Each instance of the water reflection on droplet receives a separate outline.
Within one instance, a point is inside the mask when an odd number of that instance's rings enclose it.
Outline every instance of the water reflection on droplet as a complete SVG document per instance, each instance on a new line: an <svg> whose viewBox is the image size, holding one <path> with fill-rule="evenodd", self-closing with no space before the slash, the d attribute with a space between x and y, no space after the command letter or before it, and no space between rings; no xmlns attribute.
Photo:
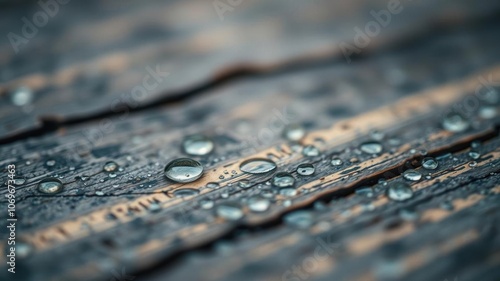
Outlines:
<svg viewBox="0 0 500 281"><path fill-rule="evenodd" d="M296 171L297 171L298 174L304 176L308 176L314 174L315 170L314 166L312 164L308 163L303 163L298 166Z"/></svg>
<svg viewBox="0 0 500 281"><path fill-rule="evenodd" d="M30 104L33 100L34 96L32 90L26 86L22 86L12 91L10 95L11 101L14 105L19 106L24 106Z"/></svg>
<svg viewBox="0 0 500 281"><path fill-rule="evenodd" d="M332 158L331 162L330 162L332 166L339 166L343 164L343 161L339 158Z"/></svg>
<svg viewBox="0 0 500 281"><path fill-rule="evenodd" d="M468 120L463 117L462 115L454 113L452 113L445 116L442 121L442 125L445 130L456 133L462 132L468 129L470 124Z"/></svg>
<svg viewBox="0 0 500 281"><path fill-rule="evenodd" d="M403 176L406 180L413 181L418 181L422 178L422 174L416 170L410 169L403 172Z"/></svg>
<svg viewBox="0 0 500 281"><path fill-rule="evenodd" d="M274 175L271 182L272 184L273 185L280 188L288 187L292 187L295 183L295 178L289 173L283 172L279 172Z"/></svg>
<svg viewBox="0 0 500 281"><path fill-rule="evenodd" d="M110 172L108 173L114 172L118 169L118 165L117 163L113 161L109 161L108 163L107 161L103 167L103 170L106 172Z"/></svg>
<svg viewBox="0 0 500 281"><path fill-rule="evenodd" d="M264 212L268 210L270 206L271 202L266 198L259 196L253 196L248 199L248 207L251 211L256 212Z"/></svg>
<svg viewBox="0 0 500 281"><path fill-rule="evenodd" d="M360 148L361 150L362 151L368 154L378 154L382 152L383 148L383 147L379 142L372 141L361 144Z"/></svg>
<svg viewBox="0 0 500 281"><path fill-rule="evenodd" d="M197 156L201 156L206 155L212 152L214 148L214 144L212 140L209 138L203 135L193 135L185 138L182 145L183 147L184 152L190 155Z"/></svg>
<svg viewBox="0 0 500 281"><path fill-rule="evenodd" d="M182 189L178 189L173 192L173 195L178 198L183 198L187 197L194 196L200 193L201 192L197 189L187 188L180 188Z"/></svg>
<svg viewBox="0 0 500 281"><path fill-rule="evenodd" d="M218 205L215 208L216 215L225 219L230 220L237 220L241 219L244 215L244 213L239 203L233 202L226 202Z"/></svg>
<svg viewBox="0 0 500 281"><path fill-rule="evenodd" d="M400 182L396 182L396 183L391 184L387 190L387 196L391 199L395 201L404 201L409 199L413 196L413 192L412 188L408 185L404 183Z"/></svg>
<svg viewBox="0 0 500 281"><path fill-rule="evenodd" d="M179 158L172 161L166 165L164 172L166 177L173 181L182 183L191 182L195 181L202 176L203 172L203 167L200 162L189 158Z"/></svg>
<svg viewBox="0 0 500 281"><path fill-rule="evenodd" d="M241 163L240 168L241 171L251 174L261 174L270 172L276 169L276 164L270 160L261 158L256 158L254 159L250 159L245 161Z"/></svg>
<svg viewBox="0 0 500 281"><path fill-rule="evenodd" d="M287 140L296 142L300 140L304 137L305 133L305 130L301 125L297 124L290 124L286 126L283 132L283 135Z"/></svg>
<svg viewBox="0 0 500 281"><path fill-rule="evenodd" d="M434 158L430 157L427 157L422 160L422 164L423 168L427 169L428 170L433 170L437 168L438 167L438 163Z"/></svg>
<svg viewBox="0 0 500 281"><path fill-rule="evenodd" d="M303 148L302 152L304 156L311 157L318 156L319 154L319 150L313 145L308 145Z"/></svg>
<svg viewBox="0 0 500 281"><path fill-rule="evenodd" d="M39 191L46 194L54 194L58 193L62 191L64 186L62 182L58 179L57 178L49 177L50 178L46 178L39 182L38 187L38 191Z"/></svg>

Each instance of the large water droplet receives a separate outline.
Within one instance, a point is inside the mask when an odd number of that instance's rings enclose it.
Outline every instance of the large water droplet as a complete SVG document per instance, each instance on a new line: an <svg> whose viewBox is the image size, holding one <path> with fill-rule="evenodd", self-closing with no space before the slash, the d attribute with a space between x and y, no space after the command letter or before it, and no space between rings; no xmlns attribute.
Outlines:
<svg viewBox="0 0 500 281"><path fill-rule="evenodd" d="M308 145L303 148L302 152L304 156L312 157L320 155L319 154L319 150L313 145Z"/></svg>
<svg viewBox="0 0 500 281"><path fill-rule="evenodd" d="M427 157L423 159L422 164L423 168L430 170L433 170L437 168L438 167L438 163L434 158L430 157Z"/></svg>
<svg viewBox="0 0 500 281"><path fill-rule="evenodd" d="M110 161L104 164L106 165L103 166L103 170L110 173L114 172L118 169L118 165L117 163L113 161Z"/></svg>
<svg viewBox="0 0 500 281"><path fill-rule="evenodd" d="M190 155L197 156L201 156L206 155L212 152L214 148L214 144L212 140L209 138L205 136L201 135L193 135L185 138L182 145L183 147L184 152Z"/></svg>
<svg viewBox="0 0 500 281"><path fill-rule="evenodd" d="M182 183L191 182L195 181L202 176L203 172L203 167L200 162L189 158L179 158L172 161L166 165L164 172L166 177L173 181Z"/></svg>
<svg viewBox="0 0 500 281"><path fill-rule="evenodd" d="M46 194L54 194L58 193L62 191L64 186L62 182L58 179L57 178L49 177L50 178L46 178L39 182L38 187L38 191L39 191Z"/></svg>
<svg viewBox="0 0 500 281"><path fill-rule="evenodd" d="M442 125L445 130L456 133L462 132L469 128L469 124L468 120L463 117L462 115L454 113L446 115L443 119L442 124Z"/></svg>
<svg viewBox="0 0 500 281"><path fill-rule="evenodd" d="M276 169L276 164L270 160L261 158L256 158L254 159L250 159L245 161L241 163L240 168L241 171L251 174L261 174L270 172Z"/></svg>
<svg viewBox="0 0 500 281"><path fill-rule="evenodd" d="M242 189L247 189L251 187L251 185L250 181L246 179L243 179L238 182L238 186Z"/></svg>
<svg viewBox="0 0 500 281"><path fill-rule="evenodd" d="M291 174L284 172L279 172L273 176L272 181L271 181L273 185L280 188L291 187L295 184L295 179Z"/></svg>
<svg viewBox="0 0 500 281"><path fill-rule="evenodd" d="M361 144L360 148L361 150L362 151L368 154L378 154L382 152L383 148L383 147L379 142L372 141Z"/></svg>
<svg viewBox="0 0 500 281"><path fill-rule="evenodd" d="M388 190L387 191L387 196L391 199L395 201L404 201L410 199L413 195L413 191L410 186L406 184L401 182L397 182L389 186Z"/></svg>
<svg viewBox="0 0 500 281"><path fill-rule="evenodd" d="M291 124L286 126L283 132L283 135L287 140L296 142L300 140L304 137L305 133L305 130L301 125L297 124Z"/></svg>
<svg viewBox="0 0 500 281"><path fill-rule="evenodd" d="M304 229L310 227L313 223L313 216L311 212L310 211L298 210L300 211L295 211L285 215L283 218L284 222L289 225L299 228Z"/></svg>
<svg viewBox="0 0 500 281"><path fill-rule="evenodd" d="M228 220L237 220L241 219L244 215L244 213L241 207L238 203L234 202L226 202L220 204L216 206L215 211L217 215L218 216Z"/></svg>
<svg viewBox="0 0 500 281"><path fill-rule="evenodd" d="M304 176L308 176L314 174L315 170L315 169L313 165L309 163L302 163L304 164L300 164L297 168L297 173L300 175Z"/></svg>
<svg viewBox="0 0 500 281"><path fill-rule="evenodd" d="M200 191L196 189L188 188L180 188L182 189L178 189L173 192L173 195L178 198L183 198L187 197L194 196L200 193Z"/></svg>
<svg viewBox="0 0 500 281"><path fill-rule="evenodd" d="M266 198L259 196L253 196L248 199L248 207L251 211L256 212L264 212L268 210L270 205L270 201Z"/></svg>
<svg viewBox="0 0 500 281"><path fill-rule="evenodd" d="M419 172L415 170L411 169L404 171L403 176L406 180L413 181L418 181L422 178L422 174Z"/></svg>

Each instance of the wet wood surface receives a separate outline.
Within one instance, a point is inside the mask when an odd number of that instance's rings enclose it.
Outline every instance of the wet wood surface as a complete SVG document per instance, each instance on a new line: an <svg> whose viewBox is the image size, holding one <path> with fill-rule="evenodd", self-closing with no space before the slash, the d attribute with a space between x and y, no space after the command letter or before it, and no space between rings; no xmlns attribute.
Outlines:
<svg viewBox="0 0 500 281"><path fill-rule="evenodd" d="M275 17L283 2L244 2L221 20L211 4L194 1L151 2L146 5L114 6L113 2L90 2L85 11L103 10L99 16L82 15L66 27L49 26L15 56L8 42L3 42L0 54L2 69L0 149L1 183L8 182L8 165L16 165L16 204L18 251L17 272L13 277L6 270L6 255L0 256L0 280L216 280L500 280L499 210L500 188L499 177L500 32L495 0L480 6L463 1L411 1L360 55L348 63L335 42L353 40L352 27L365 25L369 11L385 8L387 1L338 3L323 1L296 2ZM173 158L191 157L204 166L203 176L191 183L175 183L164 176L164 168ZM132 103L122 100L156 65L169 66L169 75L143 99ZM184 138L194 134L202 134L214 141L215 151L205 156L189 156L181 149ZM257 175L242 172L241 165L252 159L268 159L278 166L273 172ZM22 85L32 89L35 97L30 104L19 107L11 104L12 90ZM292 191L284 192L270 183L277 172L289 172L296 180ZM65 185L60 193L48 195L38 191L41 180L55 176ZM297 123L307 132L298 142L285 139L282 130ZM411 189L410 198L399 202L389 196L391 188L401 184ZM82 7L68 3L54 21L65 22ZM241 218L232 220L216 211L226 204L241 211ZM6 23L15 22L21 13L18 6L7 7L12 15L1 20ZM297 167L307 162L315 167L313 175L300 175ZM259 213L250 206L256 197L270 205ZM360 147L372 141L383 150L370 154ZM421 162L429 156L438 161L437 169L424 168ZM111 160L119 166L113 173L102 170ZM6 251L7 232L0 233L2 252ZM463 128L452 131L447 122L462 122ZM7 188L1 188L2 206L7 206ZM411 180L407 172L414 169L419 178ZM180 198L178 191L187 190L193 195ZM6 222L8 212L2 210L0 218ZM332 166L331 159L341 159L340 164ZM319 153L305 154L313 146Z"/></svg>

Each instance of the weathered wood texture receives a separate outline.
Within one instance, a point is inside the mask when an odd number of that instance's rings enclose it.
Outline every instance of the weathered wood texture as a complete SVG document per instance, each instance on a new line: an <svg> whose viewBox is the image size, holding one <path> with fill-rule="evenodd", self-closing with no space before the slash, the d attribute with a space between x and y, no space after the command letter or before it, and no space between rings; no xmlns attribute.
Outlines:
<svg viewBox="0 0 500 281"><path fill-rule="evenodd" d="M18 238L30 248L24 256L19 256L17 280L124 280L122 270L140 280L500 280L499 203L499 138L500 25L496 20L478 21L476 17L494 12L495 0L481 6L457 2L419 2L401 12L410 19L397 19L375 40L380 49L351 63L335 58L335 40L351 40L352 34L335 31L334 25L363 26L366 19L351 17L353 11L368 11L387 4L384 0L367 5L307 2L301 11L288 10L275 20L281 28L264 31L283 2L244 3L222 23L198 2L180 1L122 8L98 18L82 16L80 25L72 23L59 35L49 32L38 40L67 40L76 34L88 35L74 40L72 45L39 51L46 56L31 68L22 68L18 60L34 60L27 50L14 58L4 44L1 59L7 63L4 95L16 83L27 84L37 91L34 107L27 115L17 115L20 109L2 102L1 124L15 124L1 132L7 143L0 146L1 165L15 164L18 177L26 181L17 187ZM210 136L216 144L215 152L199 158L206 171L195 183L177 184L166 179L162 170L171 159L186 156L180 148L183 138L196 132ZM142 79L145 66L176 61L170 82L155 90L145 103L154 105L139 111L132 108L100 116L121 91L129 91ZM290 172L296 179L296 194L285 196L269 183L274 173L257 176L243 173L239 167L247 158L269 158L279 166L275 172ZM192 97L188 92L226 68L247 61L268 66L281 64L307 57L293 68L277 68L211 85ZM57 129L8 139L17 130L34 130L34 120L51 112L65 119L80 115L86 118ZM428 26L427 19L448 23L446 30L431 32L397 48L386 49L411 33ZM37 189L38 182L49 176L61 178L65 190L55 195L43 195ZM401 203L387 198L387 188L399 182L408 183L414 196ZM470 128L461 132L446 131L442 123L451 111L465 116ZM234 222L218 216L214 209L227 202L236 202L245 215ZM284 125L301 123L308 132L298 144L281 137ZM251 212L248 199L256 195L267 196L272 205L264 212ZM384 150L374 155L360 151L360 144L377 138ZM312 216L302 227L287 222L287 217L301 210ZM315 174L303 177L295 171L300 163L315 165ZM435 157L440 165L436 170L425 170L421 164L423 157ZM414 168L424 176L415 183L403 178L402 173ZM200 191L196 196L178 198L173 191L188 187ZM114 161L121 167L113 176L103 171L104 163ZM175 93L191 97L175 102L153 103ZM313 144L321 152L316 156L303 156L302 148ZM189 21L180 11L199 11L198 22ZM5 270L5 255L0 256L1 279L12 278ZM82 93L78 85L107 85ZM106 7L107 2L86 6L89 11ZM109 40L103 36L116 29L121 35ZM152 28L161 34L144 35L140 30ZM249 179L251 188L240 188L238 182ZM332 157L342 158L342 165L331 166ZM77 96L94 97L85 105ZM109 46L102 52L93 49L98 45ZM73 14L61 12L62 22ZM3 207L7 190L1 189ZM2 170L1 182L5 182L7 172ZM173 16L161 22L163 13ZM217 183L218 188L208 188L209 183ZM412 28L398 26L400 20ZM0 219L5 222L6 212L1 212ZM15 13L4 22L16 20ZM218 40L201 40L214 35ZM165 35L165 25L173 29ZM486 108L497 113L484 114ZM2 231L2 250L6 236Z"/></svg>

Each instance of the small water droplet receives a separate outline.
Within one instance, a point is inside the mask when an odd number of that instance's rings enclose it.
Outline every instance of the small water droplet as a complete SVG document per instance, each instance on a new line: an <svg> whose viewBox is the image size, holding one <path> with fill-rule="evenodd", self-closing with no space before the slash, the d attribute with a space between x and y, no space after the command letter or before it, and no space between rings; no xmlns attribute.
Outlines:
<svg viewBox="0 0 500 281"><path fill-rule="evenodd" d="M289 225L295 227L302 229L304 229L310 227L313 223L313 216L311 212L303 210L298 210L300 211L295 211L285 215L283 218L284 222Z"/></svg>
<svg viewBox="0 0 500 281"><path fill-rule="evenodd" d="M12 91L10 95L11 101L14 105L19 106L24 106L30 104L33 100L34 95L31 89L25 86L22 86Z"/></svg>
<svg viewBox="0 0 500 281"><path fill-rule="evenodd" d="M478 163L476 161L472 161L469 163L469 167L476 167Z"/></svg>
<svg viewBox="0 0 500 281"><path fill-rule="evenodd" d="M105 193L101 191L97 191L94 193L98 196L103 196L104 194Z"/></svg>
<svg viewBox="0 0 500 281"><path fill-rule="evenodd" d="M422 178L422 174L419 172L415 170L411 169L404 171L403 176L406 180L413 181L418 181Z"/></svg>
<svg viewBox="0 0 500 281"><path fill-rule="evenodd" d="M298 174L304 176L308 176L314 174L315 170L315 169L313 165L308 163L303 163L305 164L300 164L297 168L297 170L296 170Z"/></svg>
<svg viewBox="0 0 500 281"><path fill-rule="evenodd" d="M113 161L110 161L104 164L106 165L103 166L103 170L110 173L116 171L118 167L118 164L117 163Z"/></svg>
<svg viewBox="0 0 500 281"><path fill-rule="evenodd" d="M318 156L319 154L319 150L313 145L308 145L303 148L302 152L304 156L311 157Z"/></svg>
<svg viewBox="0 0 500 281"><path fill-rule="evenodd" d="M241 219L244 215L244 213L241 207L238 203L234 202L226 202L220 204L215 207L215 211L217 215L218 216L228 220L237 220Z"/></svg>
<svg viewBox="0 0 500 281"><path fill-rule="evenodd" d="M151 203L148 207L148 209L149 211L154 213L155 212L159 212L161 210L161 206L158 203L155 202Z"/></svg>
<svg viewBox="0 0 500 281"><path fill-rule="evenodd" d="M30 255L33 249L32 248L30 244L21 241L17 241L19 242L16 242L15 247L16 252L15 253L18 258L23 259Z"/></svg>
<svg viewBox="0 0 500 281"><path fill-rule="evenodd" d="M298 191L294 188L286 187L288 188L282 188L279 190L279 194L280 194L287 197L293 197L297 195Z"/></svg>
<svg viewBox="0 0 500 281"><path fill-rule="evenodd" d="M45 166L51 167L55 166L56 162L55 160L51 159L52 160L47 160L45 164L47 165Z"/></svg>
<svg viewBox="0 0 500 281"><path fill-rule="evenodd" d="M58 179L53 177L48 177L50 178L46 178L39 182L38 187L38 191L47 194L55 194L61 192L63 188L64 187L62 182Z"/></svg>
<svg viewBox="0 0 500 281"><path fill-rule="evenodd" d="M18 176L13 179L14 181L14 185L18 186L23 184L27 181L26 180L24 177Z"/></svg>
<svg viewBox="0 0 500 281"><path fill-rule="evenodd" d="M173 181L181 183L193 182L201 177L203 173L203 167L200 162L189 158L178 158L168 163L165 168L164 173L166 177Z"/></svg>
<svg viewBox="0 0 500 281"><path fill-rule="evenodd" d="M284 172L280 172L276 174L275 174L272 179L272 185L273 185L280 188L291 187L295 184L295 179L291 174Z"/></svg>
<svg viewBox="0 0 500 281"><path fill-rule="evenodd" d="M474 151L470 151L468 154L470 158L476 160L480 158L481 156L482 155L478 152Z"/></svg>
<svg viewBox="0 0 500 281"><path fill-rule="evenodd" d="M207 183L206 187L213 189L216 189L220 187L219 183L215 182L211 182Z"/></svg>
<svg viewBox="0 0 500 281"><path fill-rule="evenodd" d="M400 182L397 182L390 185L387 191L387 196L391 199L395 201L404 201L410 199L413 195L413 191L410 186L404 183Z"/></svg>
<svg viewBox="0 0 500 281"><path fill-rule="evenodd" d="M245 161L241 163L240 168L241 171L251 174L261 174L270 172L276 169L276 164L270 160L261 158L256 158L254 159L250 159Z"/></svg>
<svg viewBox="0 0 500 281"><path fill-rule="evenodd" d="M214 201L209 199L202 199L201 201L200 199L199 205L204 209L211 209L214 205Z"/></svg>
<svg viewBox="0 0 500 281"><path fill-rule="evenodd" d="M423 168L427 169L428 170L433 170L437 168L438 167L438 163L434 158L430 157L427 157L422 160L422 164Z"/></svg>
<svg viewBox="0 0 500 281"><path fill-rule="evenodd" d="M356 194L368 197L373 197L374 193L372 188L370 187L362 187L355 190L355 192Z"/></svg>
<svg viewBox="0 0 500 281"><path fill-rule="evenodd" d="M259 196L253 196L248 199L248 207L251 211L256 212L264 212L268 210L270 206L270 201L266 198Z"/></svg>
<svg viewBox="0 0 500 281"><path fill-rule="evenodd" d="M247 189L251 187L251 185L250 181L246 179L243 179L238 182L238 186L243 189Z"/></svg>
<svg viewBox="0 0 500 281"><path fill-rule="evenodd" d="M368 154L377 154L381 153L383 149L382 145L378 142L373 141L362 143L360 147L361 151L362 151Z"/></svg>
<svg viewBox="0 0 500 281"><path fill-rule="evenodd" d="M443 119L442 124L442 125L445 130L456 133L462 132L468 129L470 124L469 123L462 115L454 113L446 115Z"/></svg>
<svg viewBox="0 0 500 281"><path fill-rule="evenodd" d="M190 155L197 156L203 156L208 154L212 152L214 148L214 144L212 140L209 138L203 135L193 135L185 138L182 145L183 147L184 152Z"/></svg>
<svg viewBox="0 0 500 281"><path fill-rule="evenodd" d="M190 188L180 188L182 189L178 189L173 192L173 195L178 198L183 198L197 195L201 192L199 190Z"/></svg>
<svg viewBox="0 0 500 281"><path fill-rule="evenodd" d="M339 166L343 164L343 161L339 158L333 158L331 161L331 165L334 166Z"/></svg>
<svg viewBox="0 0 500 281"><path fill-rule="evenodd" d="M287 140L296 142L300 140L304 137L305 133L305 130L301 125L297 124L289 124L284 128L283 135Z"/></svg>
<svg viewBox="0 0 500 281"><path fill-rule="evenodd" d="M370 132L370 134L371 138L377 141L382 141L384 139L385 135L384 133L377 130L374 130Z"/></svg>

